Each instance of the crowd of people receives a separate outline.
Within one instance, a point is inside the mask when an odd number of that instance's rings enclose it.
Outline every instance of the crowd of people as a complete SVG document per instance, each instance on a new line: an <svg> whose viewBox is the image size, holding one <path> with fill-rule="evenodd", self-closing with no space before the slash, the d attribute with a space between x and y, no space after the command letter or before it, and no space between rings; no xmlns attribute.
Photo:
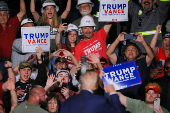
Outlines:
<svg viewBox="0 0 170 113"><path fill-rule="evenodd" d="M60 16L58 16L59 6L52 0L45 0L42 6L41 11L42 15L36 11L36 7L35 0L30 0L30 10L34 19L27 18L26 7L24 0L20 0L20 11L15 17L10 17L9 12L10 10L8 6L4 1L0 1L0 113L57 113L135 113L170 113L170 23L167 19L170 0L141 0L139 5L130 0L128 0L128 15L131 20L129 32L121 32L114 41L109 44L105 41L113 36L108 33L118 30L112 28L114 22L99 22L96 14L95 16L91 13L95 2L90 0L77 0L77 5L75 7L79 10L81 17L71 23L67 22L72 5L72 0L67 0L66 8ZM135 61L139 72L142 83L141 84L116 91L113 84L104 85L103 78L105 75L103 69L107 66L123 63L131 61ZM36 26L50 26L51 35L55 35L55 40L51 39L49 52L44 52L40 45L35 48L35 52L22 53L22 37L17 37L17 34L21 27L33 27ZM158 97L160 100L160 104L159 108L154 108L154 102ZM124 36L131 33L137 39L126 39ZM162 27L166 27L165 35L162 32ZM121 52L116 52L117 48ZM167 24L163 26L165 22Z"/></svg>

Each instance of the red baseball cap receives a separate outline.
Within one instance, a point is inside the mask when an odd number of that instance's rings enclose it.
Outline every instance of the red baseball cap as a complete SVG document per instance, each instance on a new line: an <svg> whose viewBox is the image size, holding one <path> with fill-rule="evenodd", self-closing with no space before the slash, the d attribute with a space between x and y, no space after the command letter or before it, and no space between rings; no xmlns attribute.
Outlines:
<svg viewBox="0 0 170 113"><path fill-rule="evenodd" d="M146 88L146 92L148 92L148 90L153 90L157 93L160 93L161 91L160 86L156 83L151 83L147 85Z"/></svg>

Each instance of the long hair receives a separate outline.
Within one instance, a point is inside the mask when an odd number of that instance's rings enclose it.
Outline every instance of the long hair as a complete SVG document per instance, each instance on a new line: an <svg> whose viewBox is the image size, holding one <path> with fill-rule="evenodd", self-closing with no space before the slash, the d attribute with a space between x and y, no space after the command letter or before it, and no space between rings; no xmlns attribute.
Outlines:
<svg viewBox="0 0 170 113"><path fill-rule="evenodd" d="M71 45L68 38L68 33L70 32L66 33L66 35L65 44L68 51L71 52ZM80 40L78 36L78 32L76 30L77 38L76 36L75 47L79 42Z"/></svg>
<svg viewBox="0 0 170 113"><path fill-rule="evenodd" d="M59 22L56 10L55 11L55 6L54 9L54 14L52 20L52 28L59 28ZM47 15L45 9L46 11L46 6L44 9L43 15L42 13L41 23L45 23L47 25L45 26L50 26L50 25L48 21Z"/></svg>

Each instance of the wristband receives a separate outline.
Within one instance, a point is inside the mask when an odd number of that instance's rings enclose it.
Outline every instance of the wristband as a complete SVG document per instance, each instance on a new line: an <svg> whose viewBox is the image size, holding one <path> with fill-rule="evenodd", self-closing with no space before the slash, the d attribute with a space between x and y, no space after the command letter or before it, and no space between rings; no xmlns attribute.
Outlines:
<svg viewBox="0 0 170 113"><path fill-rule="evenodd" d="M6 67L6 69L13 68L11 67Z"/></svg>
<svg viewBox="0 0 170 113"><path fill-rule="evenodd" d="M31 59L32 64L34 64L33 60Z"/></svg>
<svg viewBox="0 0 170 113"><path fill-rule="evenodd" d="M61 33L57 31L59 34Z"/></svg>

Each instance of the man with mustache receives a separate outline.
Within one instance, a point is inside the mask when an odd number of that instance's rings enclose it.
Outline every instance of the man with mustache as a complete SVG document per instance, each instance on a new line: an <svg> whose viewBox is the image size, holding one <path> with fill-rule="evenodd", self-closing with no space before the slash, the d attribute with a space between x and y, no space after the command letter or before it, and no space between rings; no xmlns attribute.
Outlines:
<svg viewBox="0 0 170 113"><path fill-rule="evenodd" d="M130 0L129 0L128 5L128 11L129 15L132 20L131 27L131 33L137 33L135 32L141 33L144 37L144 39L147 43L149 45L152 39L152 38L156 32L156 26L158 25L162 25L166 19L168 14L167 13L170 4L170 0L158 0L156 1L160 3L159 4L156 8L155 4L154 6L155 2L154 0L141 0L141 6L137 5ZM159 47L161 46L161 42L162 36L160 31L158 38L157 45L155 46ZM146 52L140 43L138 43L134 42L140 47L138 48L141 48L143 53L147 53Z"/></svg>
<svg viewBox="0 0 170 113"><path fill-rule="evenodd" d="M84 37L84 39L76 45L75 50L75 56L78 61L82 60L81 59L81 56L87 56L91 54L95 54L99 59L103 57L106 59L108 64L106 65L109 65L109 61L107 56L106 53L107 48L106 43L106 38L110 29L110 28L112 24L106 24L103 28L98 31L95 31L94 33L94 28L96 25L94 22L93 18L89 16L84 16L81 20L79 27L81 28L81 32L83 33Z"/></svg>
<svg viewBox="0 0 170 113"><path fill-rule="evenodd" d="M168 111L164 108L160 106L160 108L158 109L154 108L154 99L156 98L160 98L161 88L157 83L149 83L145 88L145 102L143 101L130 98L123 95L119 92L118 91L119 99L122 105L126 107L126 110L130 112L131 113L154 113L152 112L157 113L168 113Z"/></svg>
<svg viewBox="0 0 170 113"><path fill-rule="evenodd" d="M96 17L91 14L92 10L92 7L95 5L90 1L92 0L78 0L76 8L80 10L79 11L81 15L81 17L74 21L73 22L74 25L78 26L81 20L81 18L82 18L87 15L93 18L96 25L95 27L95 31L97 31L103 27L105 23L101 22L98 22L98 17ZM79 28L78 33L79 38L82 39L83 39L83 33L81 32L81 28Z"/></svg>
<svg viewBox="0 0 170 113"><path fill-rule="evenodd" d="M159 73L162 72L162 67L159 67L153 70L153 71L150 75L143 83L139 89L139 94L141 94L141 96L144 96L145 91L145 87L148 83L153 82L157 83L158 84L159 84L162 89L162 92L160 93L161 95L160 100L161 98L161 102L160 104L170 112L170 58L167 58L165 61L164 68L163 70L164 76L156 79L153 78Z"/></svg>

